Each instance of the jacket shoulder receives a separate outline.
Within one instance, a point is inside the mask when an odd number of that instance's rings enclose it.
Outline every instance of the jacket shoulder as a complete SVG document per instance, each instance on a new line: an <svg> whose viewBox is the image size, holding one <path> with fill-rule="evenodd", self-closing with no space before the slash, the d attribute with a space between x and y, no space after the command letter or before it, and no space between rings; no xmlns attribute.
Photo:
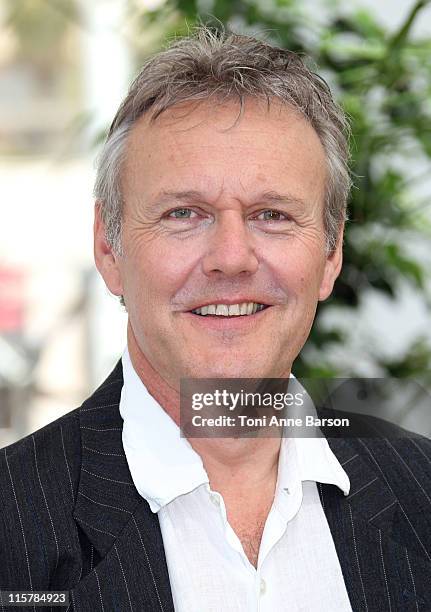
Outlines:
<svg viewBox="0 0 431 612"><path fill-rule="evenodd" d="M369 459L388 479L389 483L398 493L398 497L403 497L409 487L412 494L415 489L417 495L431 498L431 440L426 437L399 428L391 430L393 435L380 438L362 439L360 443L360 453Z"/></svg>
<svg viewBox="0 0 431 612"><path fill-rule="evenodd" d="M15 590L52 588L52 576L61 576L66 567L68 573L78 569L78 560L75 553L79 548L79 541L72 514L77 492L81 459L81 446L78 408L26 437L0 450L0 544L3 562L0 566L0 589L5 590Z"/></svg>
<svg viewBox="0 0 431 612"><path fill-rule="evenodd" d="M8 466L12 463L22 460L28 461L29 457L34 455L34 449L41 446L45 449L46 452L55 453L59 451L59 441L63 450L63 445L69 447L74 444L79 450L80 444L80 437L79 414L82 406L71 411L13 443L0 449L0 479L9 472ZM76 455L76 450L71 448L68 450L74 450Z"/></svg>
<svg viewBox="0 0 431 612"><path fill-rule="evenodd" d="M24 590L67 589L78 583L86 566L87 544L74 518L81 472L82 454L81 430L85 428L98 427L97 422L93 425L90 415L99 415L101 419L106 410L98 410L118 403L122 386L122 369L120 360L108 378L81 406L22 439L0 450L0 551L1 555L0 572L0 590Z"/></svg>

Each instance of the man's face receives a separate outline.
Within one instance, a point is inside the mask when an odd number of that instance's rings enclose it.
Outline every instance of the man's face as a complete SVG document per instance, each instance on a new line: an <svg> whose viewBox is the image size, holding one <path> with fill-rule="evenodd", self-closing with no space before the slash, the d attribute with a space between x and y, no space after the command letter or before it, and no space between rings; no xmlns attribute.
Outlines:
<svg viewBox="0 0 431 612"><path fill-rule="evenodd" d="M102 254L98 244L103 241L103 226L96 213L96 262L109 288L116 295L124 295L131 327L139 349L162 378L178 389L180 377L280 377L288 375L292 364L309 335L318 300L328 298L341 264L340 246L331 256L326 257L323 218L323 205L326 174L324 150L316 133L306 120L290 110L275 103L270 106L254 100L246 100L243 115L233 127L238 114L238 104L232 103L218 107L207 103L170 108L151 125L146 115L140 119L130 134L122 177L123 209L123 256L113 256L106 247ZM252 302L265 305L264 309L250 315L232 316L195 314L191 311L207 305L239 305Z"/></svg>

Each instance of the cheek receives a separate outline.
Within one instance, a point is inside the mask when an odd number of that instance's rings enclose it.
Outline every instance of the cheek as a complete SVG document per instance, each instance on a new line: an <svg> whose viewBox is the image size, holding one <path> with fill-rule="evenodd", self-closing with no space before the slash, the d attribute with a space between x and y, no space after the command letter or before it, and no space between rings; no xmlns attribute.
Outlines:
<svg viewBox="0 0 431 612"><path fill-rule="evenodd" d="M171 249L162 248L154 245L153 248L134 253L127 268L128 287L136 300L154 308L160 305L167 306L170 298L185 282L191 269L192 263L186 252L181 250L181 246Z"/></svg>
<svg viewBox="0 0 431 612"><path fill-rule="evenodd" d="M325 257L324 259L323 249L319 248L320 245L307 245L309 248L301 248L293 250L290 255L286 260L287 265L289 265L291 280L298 293L304 296L308 294L317 298L318 293L324 269Z"/></svg>
<svg viewBox="0 0 431 612"><path fill-rule="evenodd" d="M320 285L319 280L320 267L312 258L300 256L295 256L291 253L282 259L278 255L278 260L276 264L273 268L278 278L278 282L293 296L304 299L312 296L316 297Z"/></svg>

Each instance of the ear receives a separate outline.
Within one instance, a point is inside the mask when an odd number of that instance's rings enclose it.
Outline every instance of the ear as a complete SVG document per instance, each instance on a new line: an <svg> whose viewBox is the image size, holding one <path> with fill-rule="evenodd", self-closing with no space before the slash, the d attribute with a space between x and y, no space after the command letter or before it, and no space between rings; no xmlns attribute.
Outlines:
<svg viewBox="0 0 431 612"><path fill-rule="evenodd" d="M110 292L118 296L123 295L123 289L120 271L118 261L118 257L113 251L106 239L105 225L101 216L101 205L100 201L96 201L95 207L94 224L94 255L96 267L103 278L106 285Z"/></svg>
<svg viewBox="0 0 431 612"><path fill-rule="evenodd" d="M343 236L344 224L340 231L337 242L336 248L328 254L325 262L324 273L320 287L318 301L324 301L331 295L335 281L339 275L342 267L342 252Z"/></svg>

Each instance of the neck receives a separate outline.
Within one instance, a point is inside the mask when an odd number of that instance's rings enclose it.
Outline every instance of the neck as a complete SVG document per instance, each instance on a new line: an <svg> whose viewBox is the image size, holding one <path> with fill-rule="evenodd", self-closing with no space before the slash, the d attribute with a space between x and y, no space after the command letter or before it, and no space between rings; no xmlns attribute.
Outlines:
<svg viewBox="0 0 431 612"><path fill-rule="evenodd" d="M148 391L179 427L180 421L180 395L178 391L167 383L153 367L139 347L135 336L129 321L127 332L127 344L130 357L133 366L136 372Z"/></svg>
<svg viewBox="0 0 431 612"><path fill-rule="evenodd" d="M274 488L276 482L280 444L280 438L238 438L234 439L214 438L207 439L195 438L188 441L201 457L210 480L211 486L214 490L224 493L231 491L253 492L267 487Z"/></svg>

